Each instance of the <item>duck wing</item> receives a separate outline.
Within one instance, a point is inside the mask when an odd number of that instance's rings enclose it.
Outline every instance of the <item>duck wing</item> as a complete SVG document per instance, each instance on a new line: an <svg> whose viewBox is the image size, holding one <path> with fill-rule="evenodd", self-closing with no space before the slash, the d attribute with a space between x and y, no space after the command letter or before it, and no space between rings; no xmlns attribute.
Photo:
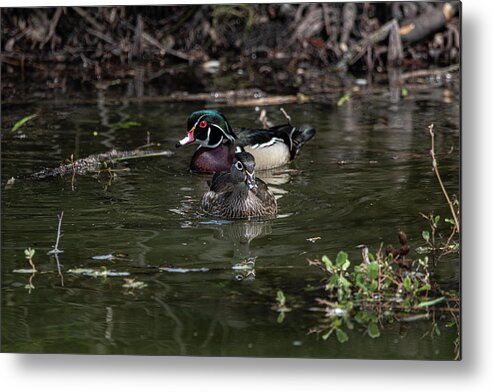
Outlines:
<svg viewBox="0 0 493 392"><path fill-rule="evenodd" d="M210 190L217 193L226 192L231 190L233 185L231 181L231 174L228 172L216 172L213 176L211 180L207 181L210 188Z"/></svg>
<svg viewBox="0 0 493 392"><path fill-rule="evenodd" d="M291 159L294 159L304 144L312 138L315 134L315 129L310 127L296 128L289 124L285 124L266 129L256 128L257 129L247 128L235 128L234 131L237 136L236 144L241 147L250 146L258 148L268 147L277 143L285 143L290 151Z"/></svg>

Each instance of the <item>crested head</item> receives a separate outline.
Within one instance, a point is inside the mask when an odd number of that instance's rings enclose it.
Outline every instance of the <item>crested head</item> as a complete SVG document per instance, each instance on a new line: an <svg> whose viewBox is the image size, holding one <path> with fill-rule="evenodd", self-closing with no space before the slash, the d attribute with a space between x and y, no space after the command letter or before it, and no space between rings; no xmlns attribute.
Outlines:
<svg viewBox="0 0 493 392"><path fill-rule="evenodd" d="M177 143L176 147L184 146L193 142L196 141L203 147L210 148L216 148L223 144L235 142L236 137L231 128L227 120L223 114L215 110L205 109L192 113L187 121L188 135Z"/></svg>
<svg viewBox="0 0 493 392"><path fill-rule="evenodd" d="M243 182L247 185L250 190L255 191L257 188L255 177L255 160L252 154L245 152L240 152L235 154L231 170L232 177L238 182Z"/></svg>

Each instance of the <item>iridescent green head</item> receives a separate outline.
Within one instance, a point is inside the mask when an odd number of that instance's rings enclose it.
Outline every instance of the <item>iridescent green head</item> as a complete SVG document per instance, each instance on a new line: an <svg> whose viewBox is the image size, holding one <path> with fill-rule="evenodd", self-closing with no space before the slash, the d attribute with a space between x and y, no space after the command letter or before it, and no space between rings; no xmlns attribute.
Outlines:
<svg viewBox="0 0 493 392"><path fill-rule="evenodd" d="M188 132L187 136L175 144L177 148L197 141L202 147L210 148L214 148L218 147L222 144L229 143L234 143L236 138L227 120L223 114L215 110L209 110L205 109L192 113L187 122Z"/></svg>

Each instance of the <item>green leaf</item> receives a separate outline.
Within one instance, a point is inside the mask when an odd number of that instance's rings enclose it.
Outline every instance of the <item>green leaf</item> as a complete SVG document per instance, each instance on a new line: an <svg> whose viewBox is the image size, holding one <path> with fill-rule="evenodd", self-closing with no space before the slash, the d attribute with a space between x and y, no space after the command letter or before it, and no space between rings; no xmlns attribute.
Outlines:
<svg viewBox="0 0 493 392"><path fill-rule="evenodd" d="M327 270L330 272L332 271L333 265L331 261L328 256L324 255L322 258L322 262L323 262Z"/></svg>
<svg viewBox="0 0 493 392"><path fill-rule="evenodd" d="M285 312L280 312L278 317L277 319L277 323L282 323L284 321L285 317Z"/></svg>
<svg viewBox="0 0 493 392"><path fill-rule="evenodd" d="M368 253L368 257L371 262L375 262L375 258L373 254L370 252Z"/></svg>
<svg viewBox="0 0 493 392"><path fill-rule="evenodd" d="M346 261L341 267L342 270L345 271L349 268L351 263L349 262L351 261L347 260Z"/></svg>
<svg viewBox="0 0 493 392"><path fill-rule="evenodd" d="M431 285L428 283L427 283L421 287L417 290L415 291L420 292L430 290L431 290Z"/></svg>
<svg viewBox="0 0 493 392"><path fill-rule="evenodd" d="M377 278L378 276L379 270L379 266L377 262L370 262L368 265L368 276L370 280L373 280Z"/></svg>
<svg viewBox="0 0 493 392"><path fill-rule="evenodd" d="M285 304L285 300L286 300L285 296L282 290L278 290L277 293L277 300L281 306Z"/></svg>
<svg viewBox="0 0 493 392"><path fill-rule="evenodd" d="M338 99L337 106L342 106L345 102L349 100L351 95L350 93L343 95L339 100Z"/></svg>
<svg viewBox="0 0 493 392"><path fill-rule="evenodd" d="M15 132L26 123L32 119L38 116L37 114L33 114L23 118L15 123L11 130L11 132Z"/></svg>
<svg viewBox="0 0 493 392"><path fill-rule="evenodd" d="M402 87L401 91L401 95L402 97L406 97L408 95L408 91L406 87Z"/></svg>
<svg viewBox="0 0 493 392"><path fill-rule="evenodd" d="M347 335L343 330L339 329L336 330L336 335L338 340L340 343L344 343L349 340L348 336Z"/></svg>
<svg viewBox="0 0 493 392"><path fill-rule="evenodd" d="M132 127L141 126L141 123L134 121L129 121L125 122L121 122L114 125L115 128L123 129L127 129Z"/></svg>
<svg viewBox="0 0 493 392"><path fill-rule="evenodd" d="M440 219L440 216L438 215L433 218L433 223L434 227L438 227L437 226Z"/></svg>
<svg viewBox="0 0 493 392"><path fill-rule="evenodd" d="M422 230L422 236L425 241L428 241L430 237L430 233L428 231L424 230L423 232Z"/></svg>
<svg viewBox="0 0 493 392"><path fill-rule="evenodd" d="M449 218L445 218L444 220L445 222L450 224L451 225L455 225L455 221L453 219Z"/></svg>
<svg viewBox="0 0 493 392"><path fill-rule="evenodd" d="M367 332L368 330L368 335L372 338L376 338L380 336L380 332L378 326L375 322L371 322L368 326Z"/></svg>
<svg viewBox="0 0 493 392"><path fill-rule="evenodd" d="M359 312L354 316L354 320L360 324L365 324L368 320L368 316L367 312Z"/></svg>
<svg viewBox="0 0 493 392"><path fill-rule="evenodd" d="M425 307L427 307L435 305L445 300L445 297L439 297L441 298L432 299L434 300L424 301L422 302L417 305L418 308Z"/></svg>
<svg viewBox="0 0 493 392"><path fill-rule="evenodd" d="M35 249L29 248L27 249L25 249L24 252L25 256L31 258L33 257L35 253Z"/></svg>
<svg viewBox="0 0 493 392"><path fill-rule="evenodd" d="M378 288L378 284L376 280L372 280L369 286L369 290L373 292Z"/></svg>
<svg viewBox="0 0 493 392"><path fill-rule="evenodd" d="M348 255L346 252L342 251L341 251L337 254L336 259L336 263L337 267L341 268L348 260Z"/></svg>
<svg viewBox="0 0 493 392"><path fill-rule="evenodd" d="M411 283L411 279L408 277L410 276L406 276L404 280L404 284L405 288L408 292L411 292L412 290Z"/></svg>
<svg viewBox="0 0 493 392"><path fill-rule="evenodd" d="M322 335L322 339L325 340L327 340L329 338L333 331L333 329L329 330L326 334Z"/></svg>
<svg viewBox="0 0 493 392"><path fill-rule="evenodd" d="M345 288L351 287L351 282L346 279L345 277L341 276L339 278L339 285L343 287L347 287Z"/></svg>

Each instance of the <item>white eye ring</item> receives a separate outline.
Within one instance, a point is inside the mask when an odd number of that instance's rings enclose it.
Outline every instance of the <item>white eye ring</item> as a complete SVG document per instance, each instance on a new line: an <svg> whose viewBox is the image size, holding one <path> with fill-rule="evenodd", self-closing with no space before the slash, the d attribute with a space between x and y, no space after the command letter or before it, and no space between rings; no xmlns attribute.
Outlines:
<svg viewBox="0 0 493 392"><path fill-rule="evenodd" d="M243 169L243 164L239 161L238 160L235 164L236 169L240 171L244 170Z"/></svg>

